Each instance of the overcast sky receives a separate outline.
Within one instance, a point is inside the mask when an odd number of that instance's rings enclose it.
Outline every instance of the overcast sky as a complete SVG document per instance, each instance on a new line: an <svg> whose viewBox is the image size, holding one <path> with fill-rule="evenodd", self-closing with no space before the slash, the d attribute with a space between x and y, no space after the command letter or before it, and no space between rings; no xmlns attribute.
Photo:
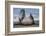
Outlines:
<svg viewBox="0 0 46 36"><path fill-rule="evenodd" d="M39 9L33 8L25 8L24 7L26 16L29 16L31 13L32 15L35 19L39 19ZM19 14L22 8L13 8L13 16L19 16Z"/></svg>

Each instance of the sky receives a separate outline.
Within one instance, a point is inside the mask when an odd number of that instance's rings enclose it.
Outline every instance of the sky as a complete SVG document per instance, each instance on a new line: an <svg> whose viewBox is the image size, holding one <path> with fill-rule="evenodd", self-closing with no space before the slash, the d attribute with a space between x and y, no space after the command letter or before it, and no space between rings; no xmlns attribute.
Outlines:
<svg viewBox="0 0 46 36"><path fill-rule="evenodd" d="M31 14L34 18L35 19L39 19L39 9L37 8L24 8L26 16L29 16ZM13 8L13 16L19 16L21 9L24 9L22 8Z"/></svg>

